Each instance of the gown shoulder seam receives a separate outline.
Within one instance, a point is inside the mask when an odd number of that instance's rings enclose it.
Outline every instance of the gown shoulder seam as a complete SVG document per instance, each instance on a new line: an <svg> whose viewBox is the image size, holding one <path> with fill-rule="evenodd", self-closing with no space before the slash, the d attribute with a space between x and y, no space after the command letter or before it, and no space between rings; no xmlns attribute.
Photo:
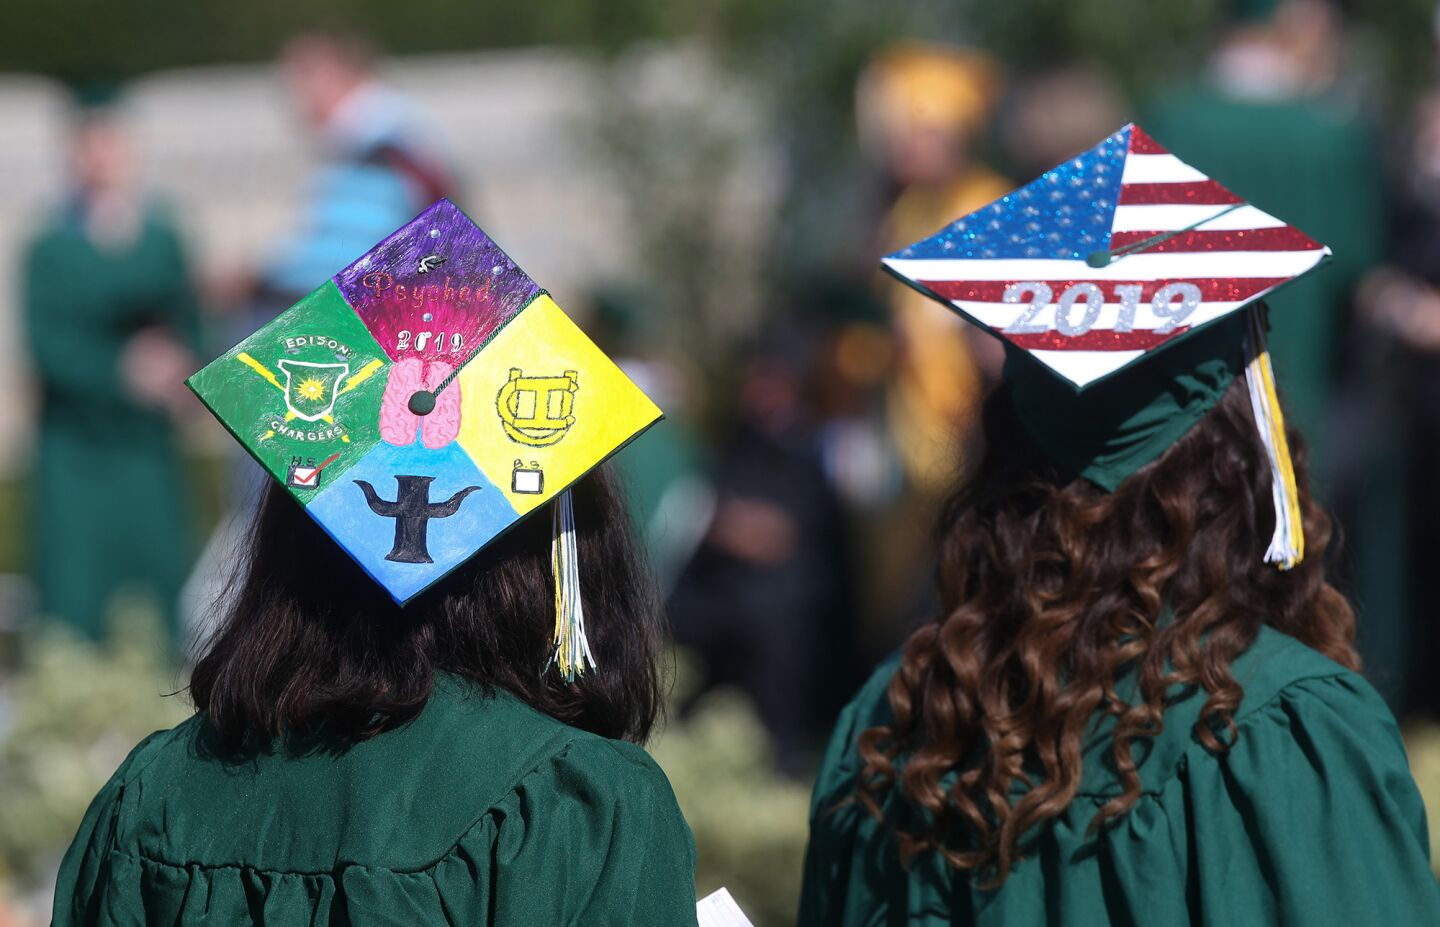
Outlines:
<svg viewBox="0 0 1440 927"><path fill-rule="evenodd" d="M503 801L518 790L533 776L547 765L568 757L575 746L585 740L586 736L577 736L565 741L558 750L548 753L516 779L513 785L489 802L480 813L475 816L443 851L429 861L410 866L394 866L362 861L338 861L334 867L323 869L306 869L255 865L243 862L220 862L176 861L136 846L133 850L115 847L112 852L165 868L190 871L239 870L268 874L307 877L334 877L346 869L378 870L397 875L421 875L432 870L453 856L467 840L496 810ZM605 738L595 737L599 740L614 748Z"/></svg>
<svg viewBox="0 0 1440 927"><path fill-rule="evenodd" d="M1311 683L1326 682L1357 676L1354 672L1337 666L1333 669L1297 677L1277 689L1266 698L1246 708L1234 717L1237 728L1242 725L1249 726L1266 710L1285 698L1294 694L1297 689ZM1185 733L1192 740L1180 754L1170 769L1152 785L1141 790L1140 797L1153 797L1164 791L1176 777L1182 774L1189 766L1192 755L1198 751L1211 759L1219 758L1194 738L1193 727ZM1082 790L1076 793L1077 798L1081 797L1097 801L1108 801L1116 797L1115 789L1111 788ZM1246 736L1247 731L1237 729L1237 739Z"/></svg>

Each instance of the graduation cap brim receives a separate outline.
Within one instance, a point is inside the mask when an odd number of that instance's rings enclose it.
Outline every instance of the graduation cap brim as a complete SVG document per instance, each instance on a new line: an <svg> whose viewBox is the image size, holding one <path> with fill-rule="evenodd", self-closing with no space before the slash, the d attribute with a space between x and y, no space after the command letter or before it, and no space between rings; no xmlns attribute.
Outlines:
<svg viewBox="0 0 1440 927"><path fill-rule="evenodd" d="M958 302L947 299L919 282L906 277L887 264L881 264L884 272L906 286L947 306L969 323L1002 343L1014 348L1014 353L1022 356L1028 366L1060 381L1078 394L1105 384L1151 362L1163 364L1168 351L1213 329L1235 315L1241 310L1264 305L1268 299L1311 271L1306 271L1287 279L1230 310L1199 325L1190 326L1182 335L1166 339L1144 353L1105 373L1081 383L1067 376L1060 370L1037 357L1034 351L1021 348L1002 332L994 330L969 312ZM1333 256L1328 250L1310 270L1317 269L1332 260Z"/></svg>

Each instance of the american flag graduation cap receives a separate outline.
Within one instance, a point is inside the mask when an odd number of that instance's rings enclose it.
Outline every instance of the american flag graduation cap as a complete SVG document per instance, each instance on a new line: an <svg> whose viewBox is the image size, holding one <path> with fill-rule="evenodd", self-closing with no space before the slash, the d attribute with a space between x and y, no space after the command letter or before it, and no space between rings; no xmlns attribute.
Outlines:
<svg viewBox="0 0 1440 927"><path fill-rule="evenodd" d="M950 306L966 320L1007 342L1007 372L1024 369L1014 356L1021 351L1074 393L1073 411L1112 401L1117 391L1100 389L1112 379L1144 391L1173 364L1193 375L1194 365L1239 340L1246 346L1243 361L1260 432L1271 463L1277 516L1276 535L1265 558L1287 568L1304 556L1294 479L1257 303L1268 294L1328 259L1331 250L1296 228L1252 205L1173 154L1133 123L1024 186L922 240L883 258L883 267L905 283ZM1178 435L1157 426L1182 414L1191 423L1211 407L1233 377L1211 371L1203 400L1153 407L1148 418L1128 408L1124 425L1133 433L1136 423L1153 426L1165 444L1131 448L1119 469L1076 465L1077 472L1112 490L1117 481L1162 453ZM1171 351L1173 345L1199 344L1211 329L1214 350ZM1054 435L1036 434L1032 415L1027 427L1043 448ZM1149 370L1149 379L1126 374L1136 368Z"/></svg>
<svg viewBox="0 0 1440 927"><path fill-rule="evenodd" d="M474 222L449 200L440 200L186 382L258 463L401 605L477 553L528 514L553 500L557 667L569 679L593 664L584 635L570 485L663 417L659 409Z"/></svg>

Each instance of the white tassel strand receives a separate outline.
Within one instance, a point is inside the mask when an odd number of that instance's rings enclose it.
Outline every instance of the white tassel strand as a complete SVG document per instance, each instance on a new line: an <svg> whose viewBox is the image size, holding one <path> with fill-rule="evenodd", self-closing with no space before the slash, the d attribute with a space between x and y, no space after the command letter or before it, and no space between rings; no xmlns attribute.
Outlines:
<svg viewBox="0 0 1440 927"><path fill-rule="evenodd" d="M1253 413L1269 463L1272 479L1272 497L1275 513L1275 529L1264 559L1282 570L1289 570L1302 561L1304 556L1304 537L1299 504L1299 495L1272 368L1259 307L1252 307L1249 311L1249 355L1246 376Z"/></svg>
<svg viewBox="0 0 1440 927"><path fill-rule="evenodd" d="M596 665L586 637L578 568L578 548L575 531L575 519L571 495L567 490L556 497L553 508L552 568L555 585L555 602L556 618L551 663L557 667L566 682L573 682L588 669L594 669Z"/></svg>

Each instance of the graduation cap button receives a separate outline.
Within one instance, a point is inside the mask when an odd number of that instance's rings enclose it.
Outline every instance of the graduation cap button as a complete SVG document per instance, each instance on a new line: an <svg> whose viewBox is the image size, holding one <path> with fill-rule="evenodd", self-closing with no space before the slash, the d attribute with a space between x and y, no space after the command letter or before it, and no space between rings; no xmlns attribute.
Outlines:
<svg viewBox="0 0 1440 927"><path fill-rule="evenodd" d="M427 415L436 408L436 397L434 393L426 390L419 390L412 394L408 402L409 411L418 416Z"/></svg>

